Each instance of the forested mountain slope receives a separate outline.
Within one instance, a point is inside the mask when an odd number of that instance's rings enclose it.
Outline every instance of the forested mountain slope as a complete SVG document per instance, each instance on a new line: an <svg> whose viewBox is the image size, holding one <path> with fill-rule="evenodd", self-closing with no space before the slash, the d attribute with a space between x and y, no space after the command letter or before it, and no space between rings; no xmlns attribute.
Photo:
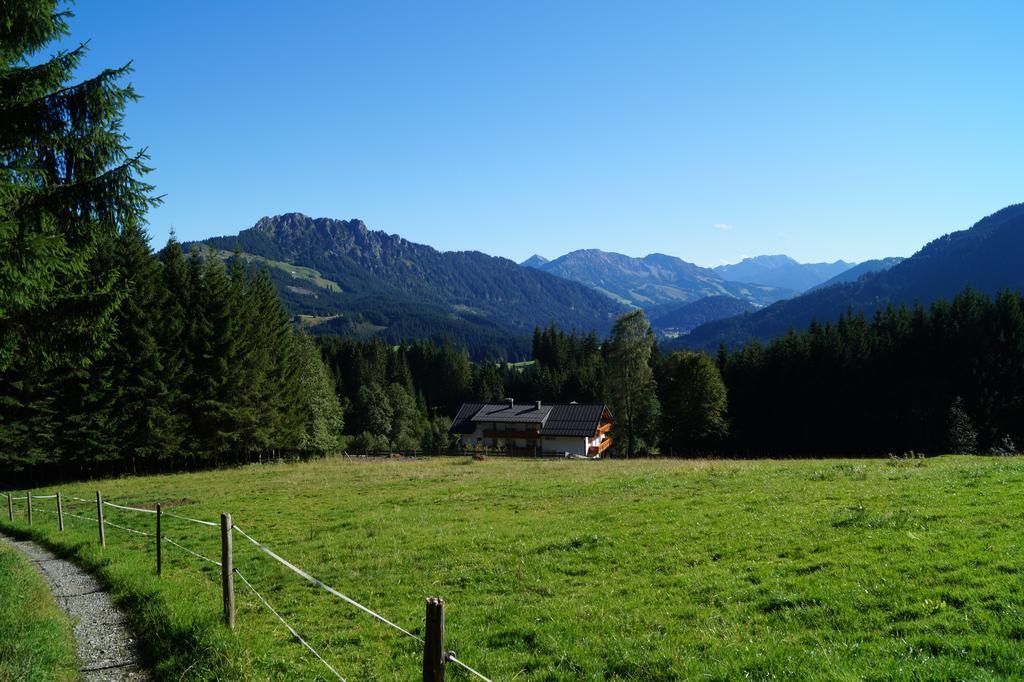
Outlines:
<svg viewBox="0 0 1024 682"><path fill-rule="evenodd" d="M536 326L555 320L566 327L607 333L623 306L586 286L500 258L477 252L444 252L366 227L363 221L308 217L297 212L262 219L236 236L215 237L200 243L228 253L238 248L246 258L259 257L273 262L274 278L289 308L295 313L331 317L326 327L346 333L376 334L390 340L447 336L471 348L476 356L497 355L527 348L524 341ZM310 269L329 284L322 286L301 272L292 272L291 265Z"/></svg>
<svg viewBox="0 0 1024 682"><path fill-rule="evenodd" d="M659 306L647 311L652 328L659 332L667 332L686 333L705 323L758 310L753 305L745 300L720 295L707 297L688 303Z"/></svg>
<svg viewBox="0 0 1024 682"><path fill-rule="evenodd" d="M880 259L875 259L862 262L817 286L812 288L818 289L842 283L854 282L864 276L889 269L906 259L902 257L888 257Z"/></svg>
<svg viewBox="0 0 1024 682"><path fill-rule="evenodd" d="M734 345L757 339L763 340L785 333L791 329L804 329L812 320L833 321L850 309L870 314L891 304L926 304L939 299L949 299L968 286L986 294L994 294L1004 289L1024 291L1024 204L1016 204L1003 209L981 220L969 229L951 233L932 241L911 257L886 270L867 275L856 281L811 291L794 299L779 302L753 313L710 323L697 328L690 335L680 338L674 345L696 348L714 349L720 343Z"/></svg>

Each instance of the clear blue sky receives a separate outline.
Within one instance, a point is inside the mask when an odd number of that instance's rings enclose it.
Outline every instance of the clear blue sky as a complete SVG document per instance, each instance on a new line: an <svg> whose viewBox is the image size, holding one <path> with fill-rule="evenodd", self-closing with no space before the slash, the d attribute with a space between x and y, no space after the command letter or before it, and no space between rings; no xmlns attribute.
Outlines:
<svg viewBox="0 0 1024 682"><path fill-rule="evenodd" d="M125 126L135 145L149 147L156 171L151 177L167 201L149 217L154 247L162 246L172 225L182 240L236 232L265 215L298 210L311 215L363 219L370 226L445 250L475 249L520 260L536 251L550 258L577 248L595 247L636 255L659 251L709 266L761 253L787 253L803 261L907 255L941 233L963 228L1007 204L1024 201L1024 39L1024 3L684 2L328 2L79 0L72 40L92 40L84 73L134 60L133 81L145 99L129 109Z"/></svg>

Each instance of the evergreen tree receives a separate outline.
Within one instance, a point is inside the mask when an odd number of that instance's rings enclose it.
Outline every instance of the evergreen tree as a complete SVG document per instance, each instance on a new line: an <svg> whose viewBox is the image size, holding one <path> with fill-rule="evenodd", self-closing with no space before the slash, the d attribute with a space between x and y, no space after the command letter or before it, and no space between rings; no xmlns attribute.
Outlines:
<svg viewBox="0 0 1024 682"><path fill-rule="evenodd" d="M417 449L422 446L423 438L429 426L425 417L417 408L415 400L401 384L393 383L387 387L387 398L392 412L391 423L388 436L391 447L396 450L410 450Z"/></svg>
<svg viewBox="0 0 1024 682"><path fill-rule="evenodd" d="M324 453L336 451L341 447L344 422L342 409L335 392L334 384L315 344L308 335L300 334L296 341L296 346L300 368L297 379L300 385L306 419L303 435L297 444L301 449Z"/></svg>
<svg viewBox="0 0 1024 682"><path fill-rule="evenodd" d="M654 336L642 310L637 309L624 314L616 322L606 345L607 401L614 417L613 436L628 457L644 451L653 443L660 412L653 372L650 363L655 344Z"/></svg>
<svg viewBox="0 0 1024 682"><path fill-rule="evenodd" d="M260 313L254 334L260 340L266 359L261 363L266 369L263 394L259 398L258 403L274 413L272 447L284 448L300 440L306 427L306 420L301 385L298 379L301 371L295 328L278 297L269 273L263 268L257 272L252 281L250 293L250 307Z"/></svg>
<svg viewBox="0 0 1024 682"><path fill-rule="evenodd" d="M194 454L215 463L229 461L246 445L240 429L245 421L247 405L243 391L247 370L240 360L242 355L240 334L242 323L236 307L238 303L230 280L221 261L214 257L203 257L194 251L189 264L190 320L188 337L192 366L190 375L192 380L187 388L191 426L192 447Z"/></svg>
<svg viewBox="0 0 1024 682"><path fill-rule="evenodd" d="M375 382L359 388L353 414L353 419L356 433L368 433L377 438L389 439L391 435L394 412L387 394L379 384Z"/></svg>
<svg viewBox="0 0 1024 682"><path fill-rule="evenodd" d="M130 87L118 85L128 69L110 69L77 84L71 81L85 53L84 45L33 64L31 59L68 32L70 13L53 0L8 0L0 3L0 248L0 467L9 471L56 464L66 452L84 459L91 450L77 448L71 440L77 431L84 435L97 433L84 419L89 410L102 408L89 393L97 382L86 373L89 365L102 356L114 336L114 313L122 297L107 259L120 229L141 224L146 210L155 203L150 186L138 179L147 172L142 154L131 154L120 128L123 107L136 96ZM66 387L78 392L65 401L60 392Z"/></svg>
<svg viewBox="0 0 1024 682"><path fill-rule="evenodd" d="M113 337L113 315L122 296L115 286L115 273L100 268L97 262L122 228L142 224L146 210L156 202L150 195L152 187L138 179L147 172L144 153L131 153L120 125L125 104L137 98L131 87L119 85L129 68L109 69L76 84L71 81L86 52L84 44L68 52L60 51L35 66L28 59L68 33L70 13L54 0L8 0L2 3L0 38L0 269L0 372L17 360L34 369L61 363L82 368L101 355Z"/></svg>
<svg viewBox="0 0 1024 682"><path fill-rule="evenodd" d="M957 396L949 409L949 447L951 452L955 454L976 454L978 450L978 440L977 433L971 419L965 410L962 398Z"/></svg>
<svg viewBox="0 0 1024 682"><path fill-rule="evenodd" d="M154 315L153 335L160 350L164 398L167 409L166 419L160 433L160 437L164 444L163 452L159 454L161 464L176 465L175 460L184 450L190 429L189 408L190 400L187 390L193 381L191 374L193 366L189 343L190 321L193 317L189 312L191 304L189 268L180 245L172 233L167 245L159 252L157 260L160 264L160 277L157 288L159 294L158 313Z"/></svg>
<svg viewBox="0 0 1024 682"><path fill-rule="evenodd" d="M494 362L486 361L473 366L473 384L472 395L474 399L486 402L497 402L506 396L504 384Z"/></svg>
<svg viewBox="0 0 1024 682"><path fill-rule="evenodd" d="M705 354L698 353L676 352L668 358L659 387L660 401L663 412L661 430L661 453L699 454L712 451L721 444L728 431L726 416L726 389L720 373L713 360Z"/></svg>
<svg viewBox="0 0 1024 682"><path fill-rule="evenodd" d="M164 303L160 263L151 253L144 231L136 226L127 226L118 237L114 250L116 266L125 298L116 315L117 332L109 352L100 364L109 366L108 387L111 430L119 435L116 440L121 459L128 471L137 472L139 463L151 468L179 442L173 422L170 392L166 384L167 376L163 363L164 353L158 339L157 321Z"/></svg>

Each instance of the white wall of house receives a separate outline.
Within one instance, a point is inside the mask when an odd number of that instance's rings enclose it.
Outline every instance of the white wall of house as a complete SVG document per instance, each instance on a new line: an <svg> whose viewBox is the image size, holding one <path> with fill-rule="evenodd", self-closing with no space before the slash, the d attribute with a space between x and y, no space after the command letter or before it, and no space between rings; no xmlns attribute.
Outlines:
<svg viewBox="0 0 1024 682"><path fill-rule="evenodd" d="M574 455L587 455L587 439L584 437L566 437L544 436L542 442L542 452L547 453L563 454L567 452Z"/></svg>

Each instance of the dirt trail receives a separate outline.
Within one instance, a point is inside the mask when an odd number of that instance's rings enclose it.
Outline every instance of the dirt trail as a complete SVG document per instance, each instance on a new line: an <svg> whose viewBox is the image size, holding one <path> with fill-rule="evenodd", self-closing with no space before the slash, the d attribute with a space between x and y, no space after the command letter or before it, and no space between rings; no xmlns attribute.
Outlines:
<svg viewBox="0 0 1024 682"><path fill-rule="evenodd" d="M68 613L74 625L74 635L77 640L81 677L85 682L110 682L123 680L146 681L151 679L140 663L136 642L123 614L115 608L110 598L95 578L71 562L58 557L34 542L17 540L0 533L0 540L22 552L43 576L60 607Z"/></svg>

